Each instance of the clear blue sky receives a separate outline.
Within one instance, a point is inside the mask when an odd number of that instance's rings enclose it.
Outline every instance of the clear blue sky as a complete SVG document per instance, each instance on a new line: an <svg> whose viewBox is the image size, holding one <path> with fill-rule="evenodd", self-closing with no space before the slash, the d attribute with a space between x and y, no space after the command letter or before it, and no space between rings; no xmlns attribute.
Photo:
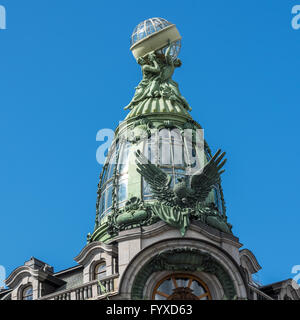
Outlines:
<svg viewBox="0 0 300 320"><path fill-rule="evenodd" d="M300 31L291 28L291 8L300 1L274 0L157 1L43 0L0 0L7 10L7 30L0 30L0 211L1 215L0 250L0 264L5 266L7 274L33 256L45 261L57 271L75 265L73 259L85 245L87 232L92 232L94 224L97 183L101 167L96 161L96 132L103 128L114 128L128 114L123 109L129 102L142 75L129 49L129 38L134 27L143 20L152 17L162 17L176 24L183 38L181 51L182 67L176 71L175 80L179 83L181 91L193 108L192 117L205 128L205 137L213 151L220 147L227 152L226 172L223 176L223 185L229 221L233 226L233 230L245 247L253 251L263 268L258 279L265 284L292 277L291 267L300 263L299 240L300 211L299 206L299 116Z"/></svg>

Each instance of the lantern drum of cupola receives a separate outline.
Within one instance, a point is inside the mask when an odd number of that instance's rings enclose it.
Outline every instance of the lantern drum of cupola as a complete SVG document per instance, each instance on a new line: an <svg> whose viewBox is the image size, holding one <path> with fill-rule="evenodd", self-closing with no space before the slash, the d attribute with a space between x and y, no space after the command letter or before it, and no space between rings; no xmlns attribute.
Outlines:
<svg viewBox="0 0 300 320"><path fill-rule="evenodd" d="M175 69L181 66L181 62L178 56L181 45L181 37L175 25L161 18L152 18L140 23L135 29L131 37L131 50L141 68L143 77L135 90L134 96L130 102L124 109L130 111L123 122L119 125L115 132L115 138L108 152L107 158L100 176L96 209L96 217L95 230L89 241L101 240L105 241L116 235L119 231L143 225L149 225L161 220L179 228L182 235L186 232L190 219L197 219L209 224L225 232L231 232L225 212L225 206L218 172L225 162L219 164L224 154L217 153L214 157L202 135L202 127L190 116L191 107L180 91L178 85L172 78ZM204 199L198 185L197 178L193 177L196 171L207 167L211 176L209 180L204 183L206 190ZM150 165L140 163L143 156Z"/></svg>

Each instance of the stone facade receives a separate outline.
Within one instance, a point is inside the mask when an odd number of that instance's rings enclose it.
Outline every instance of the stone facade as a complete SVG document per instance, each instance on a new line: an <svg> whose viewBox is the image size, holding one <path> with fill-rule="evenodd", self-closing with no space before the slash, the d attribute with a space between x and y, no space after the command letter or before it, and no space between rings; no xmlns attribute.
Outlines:
<svg viewBox="0 0 300 320"><path fill-rule="evenodd" d="M199 278L206 284L212 299L219 300L224 299L277 300L298 300L300 296L299 290L293 289L292 280L288 280L265 286L258 285L251 277L261 268L252 252L247 249L242 249L238 238L215 229L199 222L193 223L185 236L181 237L179 231L171 227L162 220L150 226L123 231L109 244L98 242L93 242L84 247L75 259L78 265L59 272L54 272L53 267L33 257L23 265L13 271L6 281L9 288L1 291L0 300L17 300L22 299L22 290L30 285L33 289L32 300L61 300L134 299L152 299L153 291L158 281L170 274L180 274L184 273ZM101 285L94 275L94 269L99 262L105 262L106 268L106 274L100 279ZM167 267L167 263L159 267L150 264L158 257L161 261L168 259L168 252L172 259L173 267ZM206 257L197 262L191 255ZM187 252L186 260L180 258L183 252ZM175 258L176 253L179 259L177 263Z"/></svg>

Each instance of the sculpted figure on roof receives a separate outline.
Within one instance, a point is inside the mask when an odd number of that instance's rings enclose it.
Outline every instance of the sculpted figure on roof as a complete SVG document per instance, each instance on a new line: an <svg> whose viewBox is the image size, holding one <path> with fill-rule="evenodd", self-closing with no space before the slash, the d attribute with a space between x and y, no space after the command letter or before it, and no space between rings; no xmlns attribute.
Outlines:
<svg viewBox="0 0 300 320"><path fill-rule="evenodd" d="M178 85L172 78L176 67L180 67L182 63L177 57L175 60L171 57L172 43L169 42L169 44L164 54L156 52L152 52L144 56L137 59L138 64L140 64L142 69L143 78L137 87L133 98L129 104L125 108L125 110L130 109L130 110L139 105L140 102L150 98L163 98L168 99L172 102L178 101L186 110L191 111L191 109L187 101L181 94L179 90Z"/></svg>

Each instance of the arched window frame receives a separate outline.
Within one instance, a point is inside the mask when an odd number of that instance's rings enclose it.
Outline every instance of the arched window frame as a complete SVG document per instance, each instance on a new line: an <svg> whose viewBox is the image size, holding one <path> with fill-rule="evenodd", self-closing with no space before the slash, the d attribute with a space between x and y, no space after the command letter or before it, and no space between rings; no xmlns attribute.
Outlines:
<svg viewBox="0 0 300 320"><path fill-rule="evenodd" d="M21 290L20 295L21 300L33 300L33 287L31 283L26 285L19 290ZM29 290L31 290L31 291L28 295L28 291L27 293L25 292Z"/></svg>
<svg viewBox="0 0 300 320"><path fill-rule="evenodd" d="M93 277L92 275L93 280L100 280L106 276L106 271L107 273L106 266L106 262L104 260L100 260L102 261L97 262L93 268ZM101 267L103 267L103 270L100 272L97 270ZM101 277L98 276L101 275Z"/></svg>
<svg viewBox="0 0 300 320"><path fill-rule="evenodd" d="M177 288L178 284L177 279L179 279L183 278L188 279L188 282L186 287L190 288L190 285L191 287L193 281L196 281L202 288L204 292L204 293L197 297L199 300L204 299L211 300L212 298L210 291L208 287L205 282L204 282L199 278L192 274L186 273L174 273L166 276L159 280L156 284L153 291L152 296L152 300L155 300L155 296L158 295L168 299L171 295L165 293L158 290L159 288L165 281L170 280L172 281L174 287Z"/></svg>

